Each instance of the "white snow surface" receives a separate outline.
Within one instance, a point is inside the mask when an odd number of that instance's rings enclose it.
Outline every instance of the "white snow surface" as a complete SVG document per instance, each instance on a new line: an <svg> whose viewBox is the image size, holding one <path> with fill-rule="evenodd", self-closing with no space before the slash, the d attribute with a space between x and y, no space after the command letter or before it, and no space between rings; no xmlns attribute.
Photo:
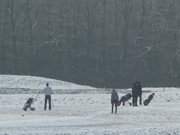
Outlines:
<svg viewBox="0 0 180 135"><path fill-rule="evenodd" d="M93 94L85 93L87 94L56 94L52 96L52 102L53 106L52 111L43 111L44 95L38 95L37 100L33 105L37 110L33 112L23 112L22 108L26 100L30 97L36 97L36 95L24 94L0 94L0 135L180 135L180 88L145 88L142 90L149 90L149 92L143 92L143 99L145 99L150 93L155 92L155 96L153 100L149 106L142 106L134 107L127 105L123 107L122 106L118 107L118 114L111 114L110 94L99 93ZM119 92L119 97L125 94L124 90L123 92Z"/></svg>
<svg viewBox="0 0 180 135"><path fill-rule="evenodd" d="M85 86L76 84L74 83L68 82L52 79L41 77L26 76L16 75L0 75L0 88L20 88L37 89L42 89L44 88L46 83L48 82L53 89L91 89L94 87L89 86Z"/></svg>
<svg viewBox="0 0 180 135"><path fill-rule="evenodd" d="M122 106L118 107L118 114L111 114L110 94L109 90L98 89L88 86L83 86L71 83L40 77L6 75L0 75L0 91L4 91L14 89L15 91L19 88L26 88L30 89L29 94L0 94L0 135L180 135L180 88L143 88L143 99L146 99L148 95L154 92L155 96L153 100L149 106L144 106L132 107L127 104L123 108ZM37 94L32 94L34 89L43 89L46 82L49 82L53 89L66 89L71 92L68 94L56 94L52 95L52 111L43 111L44 98L43 94L35 95ZM35 112L30 111L24 112L22 108L24 104L29 97L33 97L37 99L32 106L36 108ZM132 91L130 89L117 90L120 97L121 96ZM89 91L93 90L99 92L82 92L85 91ZM83 91L78 91L81 87ZM71 89L74 89L73 94Z"/></svg>

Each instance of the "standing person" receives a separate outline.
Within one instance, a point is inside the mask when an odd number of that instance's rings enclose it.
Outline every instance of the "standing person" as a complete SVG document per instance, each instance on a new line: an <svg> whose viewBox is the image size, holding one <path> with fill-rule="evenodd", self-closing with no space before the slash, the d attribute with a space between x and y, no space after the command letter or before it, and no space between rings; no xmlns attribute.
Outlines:
<svg viewBox="0 0 180 135"><path fill-rule="evenodd" d="M132 88L132 104L133 106L137 106L137 82L134 82Z"/></svg>
<svg viewBox="0 0 180 135"><path fill-rule="evenodd" d="M133 83L132 90L132 100L133 106L137 106L137 101L139 97L139 103L141 106L142 102L142 87L140 82L139 81L135 81L137 82Z"/></svg>
<svg viewBox="0 0 180 135"><path fill-rule="evenodd" d="M137 83L137 98L139 98L139 104L142 105L142 89L141 82L139 80Z"/></svg>
<svg viewBox="0 0 180 135"><path fill-rule="evenodd" d="M49 110L51 110L51 96L53 93L52 89L51 88L50 86L49 88L49 83L46 83L46 86L43 91L45 95L45 101L44 106L44 110L46 110L47 106L47 101L49 104Z"/></svg>
<svg viewBox="0 0 180 135"><path fill-rule="evenodd" d="M111 100L112 108L112 112L113 114L114 107L115 105L115 113L117 113L117 107L119 99L118 93L117 93L115 89L113 89L111 95Z"/></svg>

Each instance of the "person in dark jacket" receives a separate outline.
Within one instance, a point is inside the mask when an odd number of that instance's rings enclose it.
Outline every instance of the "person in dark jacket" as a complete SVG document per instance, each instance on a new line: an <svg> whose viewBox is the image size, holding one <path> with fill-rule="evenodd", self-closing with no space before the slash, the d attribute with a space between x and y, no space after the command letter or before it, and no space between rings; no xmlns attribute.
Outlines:
<svg viewBox="0 0 180 135"><path fill-rule="evenodd" d="M137 103L139 97L139 104L142 105L142 87L140 82L138 81L137 81L133 84L132 91L132 100L133 106L137 106Z"/></svg>
<svg viewBox="0 0 180 135"><path fill-rule="evenodd" d="M112 110L112 114L114 110L114 106L115 108L115 113L117 113L117 108L119 100L119 98L118 94L115 89L113 89L111 94L111 98Z"/></svg>
<svg viewBox="0 0 180 135"><path fill-rule="evenodd" d="M136 83L137 82L133 83L132 90L132 104L133 106L137 106L137 88Z"/></svg>
<svg viewBox="0 0 180 135"><path fill-rule="evenodd" d="M138 95L139 101L139 105L142 105L142 86L140 81L139 80L137 87L138 85Z"/></svg>

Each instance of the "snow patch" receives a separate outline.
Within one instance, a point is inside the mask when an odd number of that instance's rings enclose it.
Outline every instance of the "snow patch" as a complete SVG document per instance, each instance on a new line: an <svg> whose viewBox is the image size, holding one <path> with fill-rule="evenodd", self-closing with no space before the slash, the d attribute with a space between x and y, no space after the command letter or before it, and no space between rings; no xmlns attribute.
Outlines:
<svg viewBox="0 0 180 135"><path fill-rule="evenodd" d="M79 85L74 83L68 82L52 79L41 77L26 76L14 75L0 75L0 88L18 88L35 89L42 89L44 88L46 83L48 82L54 90L55 89L94 89L93 87L84 85Z"/></svg>

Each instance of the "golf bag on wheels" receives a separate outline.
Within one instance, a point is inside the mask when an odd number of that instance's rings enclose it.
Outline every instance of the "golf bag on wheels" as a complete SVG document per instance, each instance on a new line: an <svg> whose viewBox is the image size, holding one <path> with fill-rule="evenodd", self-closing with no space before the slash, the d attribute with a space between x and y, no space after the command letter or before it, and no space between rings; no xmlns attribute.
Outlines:
<svg viewBox="0 0 180 135"><path fill-rule="evenodd" d="M26 111L28 110L26 109L31 109L29 110L34 111L36 109L30 105L34 104L33 103L35 99L31 97L29 98L28 99L25 103L23 107L23 110Z"/></svg>
<svg viewBox="0 0 180 135"><path fill-rule="evenodd" d="M155 94L156 93L153 93L149 95L147 99L145 99L143 103L144 103L144 106L148 106L152 100Z"/></svg>
<svg viewBox="0 0 180 135"><path fill-rule="evenodd" d="M38 97L40 92L38 92L38 93L35 97L35 98L32 97L28 98L23 107L23 110L26 111L29 109L32 111L35 111L35 109L36 108L32 107L32 104L36 101Z"/></svg>

